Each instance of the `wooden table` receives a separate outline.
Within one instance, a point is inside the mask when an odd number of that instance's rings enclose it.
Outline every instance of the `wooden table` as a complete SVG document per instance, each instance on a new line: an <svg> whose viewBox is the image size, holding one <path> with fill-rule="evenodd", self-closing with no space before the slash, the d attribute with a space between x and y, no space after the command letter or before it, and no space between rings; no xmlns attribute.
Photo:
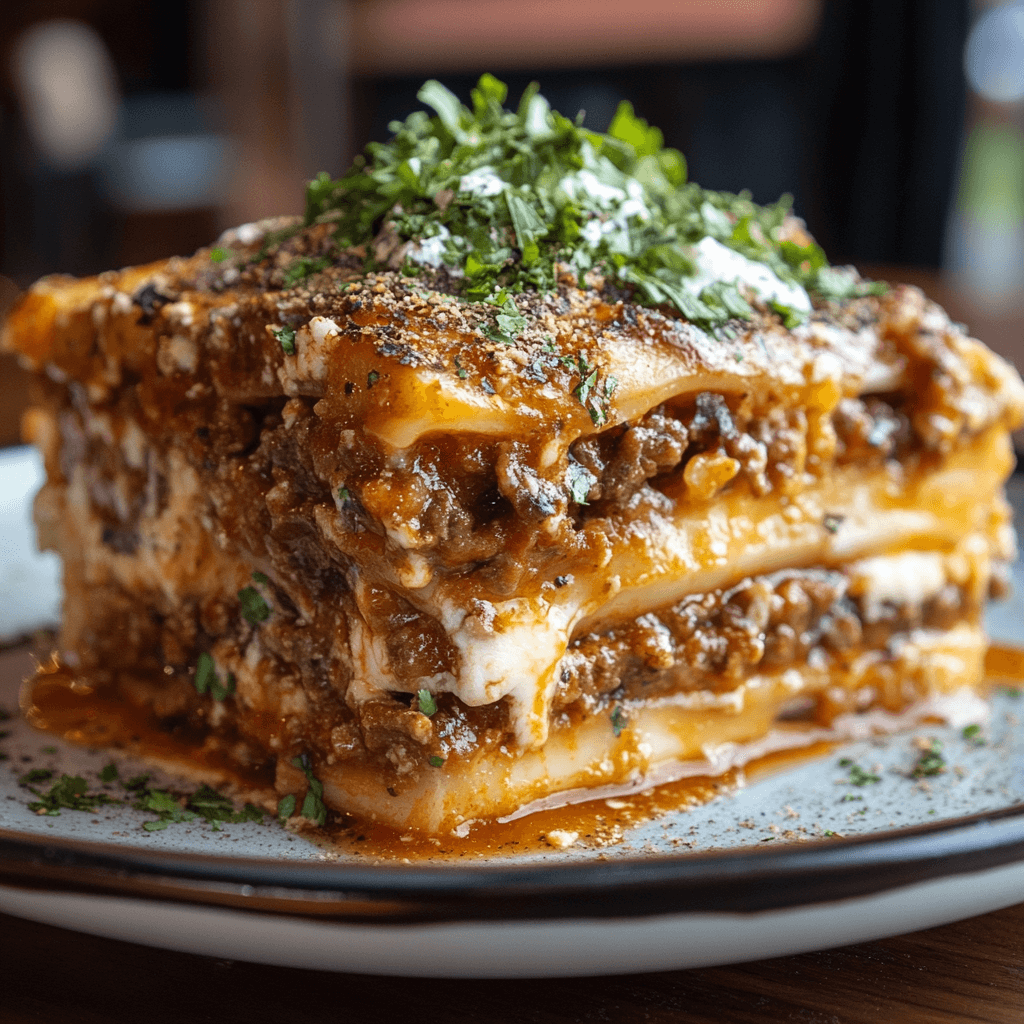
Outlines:
<svg viewBox="0 0 1024 1024"><path fill-rule="evenodd" d="M360 1024L399 1021L415 1024L557 1024L594 1021L693 1024L757 1024L776 1021L797 1024L958 1024L965 1021L1019 1024L1024 1018L1024 909L1023 905L955 924L901 937L835 950L719 968L651 974L557 980L463 981L382 978L269 967L163 951L79 934L0 915L0 1024L142 1022L149 1024L214 1021L218 1024L311 1024L315 1022L356 1021Z"/></svg>

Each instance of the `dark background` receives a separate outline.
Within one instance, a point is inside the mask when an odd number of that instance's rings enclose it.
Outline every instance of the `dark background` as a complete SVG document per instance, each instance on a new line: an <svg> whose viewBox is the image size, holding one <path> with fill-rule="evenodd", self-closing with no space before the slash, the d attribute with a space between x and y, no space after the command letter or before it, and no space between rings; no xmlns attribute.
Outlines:
<svg viewBox="0 0 1024 1024"><path fill-rule="evenodd" d="M960 61L970 21L967 0L833 0L823 5L813 32L792 51L766 58L739 53L725 58L645 62L626 51L611 65L531 66L499 68L513 100L534 77L555 107L570 115L585 108L588 126L604 130L620 98L629 99L688 159L691 177L708 188L747 189L762 203L791 192L797 209L833 259L938 267L964 130L966 91ZM224 224L218 210L199 205L159 217L138 202L130 209L119 208L104 188L104 163L118 156L109 152L90 166L61 173L34 150L7 66L0 124L0 273L22 285L40 274L56 270L83 273L196 248ZM42 0L5 4L0 17L0 50L6 58L26 27L50 17L77 18L96 29L109 51L123 97L122 129L135 137L171 132L237 135L245 129L233 123L225 75L238 53L209 52L216 2L148 3L131 0ZM347 139L329 170L336 173L366 141L388 137L387 123L416 107L415 92L427 73L402 74L384 65L375 74L339 69L333 82L320 79L319 91L334 89L348 119ZM249 104L259 105L261 82L272 103L288 44L279 36L279 51L263 71L249 69ZM464 98L478 75L491 67L468 65L435 73ZM295 14L273 0L255 0L249 8ZM297 173L291 210L300 205L302 173Z"/></svg>

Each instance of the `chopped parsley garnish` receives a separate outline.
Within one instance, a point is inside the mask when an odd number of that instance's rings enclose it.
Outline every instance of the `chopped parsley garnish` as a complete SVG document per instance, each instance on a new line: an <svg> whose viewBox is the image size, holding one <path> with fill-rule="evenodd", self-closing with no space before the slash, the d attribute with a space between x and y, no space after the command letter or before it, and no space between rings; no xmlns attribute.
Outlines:
<svg viewBox="0 0 1024 1024"><path fill-rule="evenodd" d="M300 812L301 816L313 821L321 827L325 826L327 813L326 806L323 800L323 784L313 774L311 765L307 755L301 755L292 759L292 764L302 770L307 779L308 787Z"/></svg>
<svg viewBox="0 0 1024 1024"><path fill-rule="evenodd" d="M29 809L34 811L38 814L50 816L59 816L62 809L68 809L93 812L101 805L119 802L104 793L88 794L88 785L83 777L63 774L57 782L44 794L30 786L28 787L39 799L28 804ZM47 773L46 778L52 777L52 773ZM24 778L18 781L25 784Z"/></svg>
<svg viewBox="0 0 1024 1024"><path fill-rule="evenodd" d="M312 274L323 270L331 265L331 260L327 257L310 258L306 257L298 257L286 269L284 275L284 287L291 287L300 282Z"/></svg>
<svg viewBox="0 0 1024 1024"><path fill-rule="evenodd" d="M262 809L248 802L241 811L236 811L230 798L204 784L187 799L187 808L201 817L209 823L214 831L219 831L219 823L237 823L249 821L260 822L264 819Z"/></svg>
<svg viewBox="0 0 1024 1024"><path fill-rule="evenodd" d="M216 263L220 263L235 256L233 250L226 248L216 247L211 250L209 255L212 262Z"/></svg>
<svg viewBox="0 0 1024 1024"><path fill-rule="evenodd" d="M431 755L428 760L431 767L440 768L445 764L445 759L438 755Z"/></svg>
<svg viewBox="0 0 1024 1024"><path fill-rule="evenodd" d="M943 755L941 742L936 739L932 739L919 756L911 772L913 777L920 778L927 776L935 776L944 772L946 763Z"/></svg>
<svg viewBox="0 0 1024 1024"><path fill-rule="evenodd" d="M251 577L255 583L264 584L269 584L269 577L265 574L259 571L254 571Z"/></svg>
<svg viewBox="0 0 1024 1024"><path fill-rule="evenodd" d="M295 809L297 801L295 794L287 794L279 800L277 807L277 817L282 824L295 813Z"/></svg>
<svg viewBox="0 0 1024 1024"><path fill-rule="evenodd" d="M610 719L614 735L617 739L628 724L628 716L621 705L616 705L611 714Z"/></svg>
<svg viewBox="0 0 1024 1024"><path fill-rule="evenodd" d="M489 334L492 340L500 341L506 344L511 344L521 333L525 329L527 322L526 318L520 314L513 297L503 290L493 300L494 304L501 310L496 316L497 329Z"/></svg>
<svg viewBox="0 0 1024 1024"><path fill-rule="evenodd" d="M54 773L46 769L32 769L17 779L20 786L25 786L31 783L36 782L46 781L52 778Z"/></svg>
<svg viewBox="0 0 1024 1024"><path fill-rule="evenodd" d="M288 355L294 355L296 351L295 344L296 331L290 327L281 327L279 328L272 328L272 332L279 342L284 353Z"/></svg>
<svg viewBox="0 0 1024 1024"><path fill-rule="evenodd" d="M257 625L265 620L271 615L271 609L261 594L253 586L247 586L238 591L238 598L242 608L242 615L250 624Z"/></svg>
<svg viewBox="0 0 1024 1024"><path fill-rule="evenodd" d="M848 758L844 758L839 761L839 766L848 769L848 780L850 784L857 786L863 786L881 782L881 776L864 769Z"/></svg>
<svg viewBox="0 0 1024 1024"><path fill-rule="evenodd" d="M969 724L962 731L962 738L966 741L975 746L983 746L987 743L982 733L982 727L978 724Z"/></svg>
<svg viewBox="0 0 1024 1024"><path fill-rule="evenodd" d="M420 712L427 716L431 716L436 713L438 709L435 697L428 689L420 689L417 693L417 707Z"/></svg>
<svg viewBox="0 0 1024 1024"><path fill-rule="evenodd" d="M112 762L104 766L99 773L99 778L102 783L111 783L117 780L119 776L118 770L116 764Z"/></svg>
<svg viewBox="0 0 1024 1024"><path fill-rule="evenodd" d="M588 504L588 495L591 488L598 480L586 467L570 458L567 469L566 478L566 484L570 492L573 501L583 505Z"/></svg>
<svg viewBox="0 0 1024 1024"><path fill-rule="evenodd" d="M370 389L379 381L380 377L379 371L375 370L368 371L367 380L367 388Z"/></svg>
<svg viewBox="0 0 1024 1024"><path fill-rule="evenodd" d="M347 487L342 486L337 489L337 494L339 501L343 504L349 501L351 497L351 495Z"/></svg>
<svg viewBox="0 0 1024 1024"><path fill-rule="evenodd" d="M487 73L479 79L469 108L437 81L426 81L417 96L434 114L421 110L389 126L394 134L388 144L371 143L345 176L335 181L323 172L307 186L305 224L330 223L338 246L364 246L382 263L404 250L408 273L416 262L439 262L461 273L467 298L494 301L499 308L496 337L511 340L521 331L518 311L507 296L530 290L550 292L556 288L556 265L565 264L580 276L592 268L634 288L640 301L674 306L685 318L709 327L752 315L752 308L733 280L698 286L694 246L706 238L769 268L784 284L801 286L825 299L840 299L878 291L848 270L830 267L820 247L786 238L782 229L792 203L788 195L768 207L755 204L748 193L711 192L687 180L686 161L678 151L664 147L662 133L635 115L629 102L621 103L607 133L594 132L552 110L534 82L525 90L516 110L504 109L508 87ZM286 272L287 285L318 268L322 260L297 259ZM803 312L774 301L770 303L790 326L805 317Z"/></svg>
<svg viewBox="0 0 1024 1024"><path fill-rule="evenodd" d="M41 752L43 753L52 755L57 753L57 746L45 746L41 748Z"/></svg>
<svg viewBox="0 0 1024 1024"><path fill-rule="evenodd" d="M227 673L226 682L222 683L216 672L214 660L208 652L203 652L198 656L194 681L194 685L197 692L202 695L208 692L216 701L222 701L235 692L236 680L232 673Z"/></svg>
<svg viewBox="0 0 1024 1024"><path fill-rule="evenodd" d="M142 828L148 832L165 830L170 824L190 821L196 818L196 813L183 808L180 800L166 791L146 789L134 806L138 809L158 814L157 820L142 822Z"/></svg>

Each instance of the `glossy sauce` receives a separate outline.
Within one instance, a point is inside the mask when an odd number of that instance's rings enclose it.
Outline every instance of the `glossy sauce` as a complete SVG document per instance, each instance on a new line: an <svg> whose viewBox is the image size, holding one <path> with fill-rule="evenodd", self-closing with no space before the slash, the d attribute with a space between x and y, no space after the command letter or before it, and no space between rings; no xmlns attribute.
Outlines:
<svg viewBox="0 0 1024 1024"><path fill-rule="evenodd" d="M552 851L571 837L572 848L599 849L628 840L629 829L729 794L747 784L832 753L838 743L817 742L801 748L774 752L717 776L695 776L632 794L543 810L511 820L473 821L465 836L450 834L436 836L402 830L340 814L322 830L305 824L302 818L291 819L299 832L330 855L352 855L398 861L489 859ZM251 798L257 795L268 809L276 804L272 768L246 770L231 759L227 752L195 738L163 729L153 716L120 700L102 695L53 658L23 686L22 710L29 723L75 744L115 748L212 781L230 784ZM991 685L1024 684L1024 649L992 644L985 662Z"/></svg>

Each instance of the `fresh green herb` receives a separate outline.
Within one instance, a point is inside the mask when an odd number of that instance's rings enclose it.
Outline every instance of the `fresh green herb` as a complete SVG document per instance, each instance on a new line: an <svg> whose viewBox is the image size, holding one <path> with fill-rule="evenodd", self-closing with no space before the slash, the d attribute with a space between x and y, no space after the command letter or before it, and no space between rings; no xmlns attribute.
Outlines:
<svg viewBox="0 0 1024 1024"><path fill-rule="evenodd" d="M234 675L228 672L226 683L222 683L216 672L215 665L212 656L203 651L198 657L194 679L195 690L202 695L209 692L215 700L222 701L235 692L236 682Z"/></svg>
<svg viewBox="0 0 1024 1024"><path fill-rule="evenodd" d="M228 248L216 247L210 251L210 258L213 263L220 263L231 258L235 255L233 250Z"/></svg>
<svg viewBox="0 0 1024 1024"><path fill-rule="evenodd" d="M597 478L581 464L570 458L567 469L566 484L570 492L573 501L582 505L588 504L588 495L592 486L597 482Z"/></svg>
<svg viewBox="0 0 1024 1024"><path fill-rule="evenodd" d="M850 784L857 786L863 786L880 782L881 778L879 775L869 772L862 768L850 759L844 758L839 761L839 767L844 767L848 769L848 780Z"/></svg>
<svg viewBox="0 0 1024 1024"><path fill-rule="evenodd" d="M427 716L431 716L436 713L438 709L435 697L428 689L420 689L417 693L417 702L418 710L423 714Z"/></svg>
<svg viewBox="0 0 1024 1024"><path fill-rule="evenodd" d="M586 406L591 391L597 379L598 372L595 368L589 375L584 377L574 390L574 394L579 400L582 405ZM582 363L584 357L580 357Z"/></svg>
<svg viewBox="0 0 1024 1024"><path fill-rule="evenodd" d="M923 749L914 766L911 773L913 777L918 778L937 775L944 772L946 763L942 751L941 741L932 738L927 746Z"/></svg>
<svg viewBox="0 0 1024 1024"><path fill-rule="evenodd" d="M621 734L623 730L628 724L628 717L621 705L616 705L611 714L610 719L614 735L617 739Z"/></svg>
<svg viewBox="0 0 1024 1024"><path fill-rule="evenodd" d="M236 678L233 673L228 673L224 684L221 684L220 679L215 676L210 685L210 693L214 700L221 702L236 692Z"/></svg>
<svg viewBox="0 0 1024 1024"><path fill-rule="evenodd" d="M863 795L847 793L841 798L840 802L846 802L863 801L864 799Z"/></svg>
<svg viewBox="0 0 1024 1024"><path fill-rule="evenodd" d="M120 802L103 793L88 794L88 785L83 777L63 774L46 793L41 793L30 786L28 787L39 799L28 804L29 809L41 815L59 816L62 809L68 809L93 812L101 805ZM48 772L47 778L53 774Z"/></svg>
<svg viewBox="0 0 1024 1024"><path fill-rule="evenodd" d="M327 810L323 800L323 784L313 774L311 765L307 755L301 755L292 759L292 764L303 771L307 779L308 787L300 812L301 816L313 821L322 828L326 823Z"/></svg>
<svg viewBox="0 0 1024 1024"><path fill-rule="evenodd" d="M296 802L296 796L293 794L287 794L279 800L277 807L277 815L278 819L282 824L295 813Z"/></svg>
<svg viewBox="0 0 1024 1024"><path fill-rule="evenodd" d="M46 781L52 778L54 773L51 770L35 768L30 770L18 779L18 784L24 786L37 782Z"/></svg>
<svg viewBox="0 0 1024 1024"><path fill-rule="evenodd" d="M42 753L51 755L57 753L57 746L45 746L40 749Z"/></svg>
<svg viewBox="0 0 1024 1024"><path fill-rule="evenodd" d="M206 652L201 652L197 659L194 681L194 685L197 692L202 695L207 694L211 683L216 677L215 664L211 655Z"/></svg>
<svg viewBox="0 0 1024 1024"><path fill-rule="evenodd" d="M242 608L242 615L250 624L257 625L265 620L271 615L271 609L261 594L253 586L247 586L238 591L238 598Z"/></svg>
<svg viewBox="0 0 1024 1024"><path fill-rule="evenodd" d="M144 790L134 806L138 809L157 814L157 819L141 823L144 830L151 832L165 830L170 824L190 821L196 818L196 814L183 808L181 800L166 791L158 790Z"/></svg>
<svg viewBox="0 0 1024 1024"><path fill-rule="evenodd" d="M417 95L435 116L421 110L390 126L394 135L388 144L371 143L339 181L322 172L307 186L304 224L331 223L339 246L364 245L385 263L404 242L433 241L445 265L462 270L467 297L486 301L498 294L554 290L559 262L582 274L593 267L635 288L642 302L673 305L684 317L710 327L753 313L734 283L716 283L696 294L693 246L707 237L769 268L781 279L831 299L879 292L879 286L864 284L852 271L830 267L817 244L801 245L782 236L791 201L788 196L769 206L756 205L747 193L712 192L687 181L683 155L664 146L661 132L636 116L629 103L622 102L606 134L594 132L552 110L534 83L525 90L516 110L506 110L507 86L486 74L478 82L469 108L437 81L427 81ZM287 283L312 271L320 260L299 259L287 271ZM778 312L791 324L802 318L802 312L779 305ZM499 321L498 332L506 338L516 336L521 328ZM268 238L259 258L277 241Z"/></svg>
<svg viewBox="0 0 1024 1024"><path fill-rule="evenodd" d="M338 489L337 493L339 501L343 504L350 500L351 495L347 487L341 485Z"/></svg>
<svg viewBox="0 0 1024 1024"><path fill-rule="evenodd" d="M263 810L250 803L246 803L242 811L236 811L231 799L206 785L203 785L187 799L187 810L194 812L210 824L213 831L219 831L219 823L237 823L249 821L259 822L263 820Z"/></svg>
<svg viewBox="0 0 1024 1024"><path fill-rule="evenodd" d="M118 770L116 764L112 762L104 766L99 773L99 778L102 783L112 783L118 779Z"/></svg>
<svg viewBox="0 0 1024 1024"><path fill-rule="evenodd" d="M380 373L376 370L372 370L368 372L367 379L367 389L371 388L380 380Z"/></svg>
<svg viewBox="0 0 1024 1024"><path fill-rule="evenodd" d="M984 746L986 742L979 724L971 724L963 728L962 734L962 738L975 746Z"/></svg>
<svg viewBox="0 0 1024 1024"><path fill-rule="evenodd" d="M430 766L437 768L443 767L445 760L444 758L438 755L433 755L428 758Z"/></svg>
<svg viewBox="0 0 1024 1024"><path fill-rule="evenodd" d="M265 574L259 571L254 571L252 574L252 578L257 584L265 585L269 583L269 577Z"/></svg>
<svg viewBox="0 0 1024 1024"><path fill-rule="evenodd" d="M272 332L279 342L284 353L288 355L294 355L296 351L295 342L296 332L293 328L285 326L286 327L272 328Z"/></svg>
<svg viewBox="0 0 1024 1024"><path fill-rule="evenodd" d="M311 275L327 268L331 265L331 260L327 257L312 258L308 257L299 257L290 264L284 272L284 287L292 287Z"/></svg>
<svg viewBox="0 0 1024 1024"><path fill-rule="evenodd" d="M496 316L497 329L489 334L492 340L500 341L506 344L512 344L526 326L527 322L526 318L521 315L512 296L503 291L494 300L500 311Z"/></svg>

